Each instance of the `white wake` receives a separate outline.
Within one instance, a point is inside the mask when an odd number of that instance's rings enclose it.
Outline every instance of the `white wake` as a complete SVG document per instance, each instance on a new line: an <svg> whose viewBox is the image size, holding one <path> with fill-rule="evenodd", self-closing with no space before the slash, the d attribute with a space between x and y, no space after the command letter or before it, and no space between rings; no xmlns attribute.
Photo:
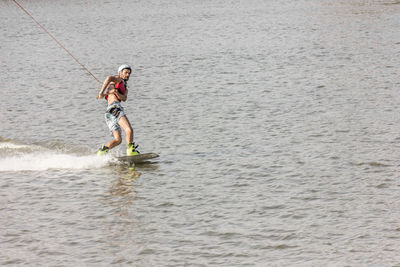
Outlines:
<svg viewBox="0 0 400 267"><path fill-rule="evenodd" d="M98 157L96 154L92 155L77 155L54 151L34 145L23 145L10 142L0 142L0 172L11 171L40 171L52 169L87 169L100 168L108 165L113 161L113 157L109 155L108 156Z"/></svg>

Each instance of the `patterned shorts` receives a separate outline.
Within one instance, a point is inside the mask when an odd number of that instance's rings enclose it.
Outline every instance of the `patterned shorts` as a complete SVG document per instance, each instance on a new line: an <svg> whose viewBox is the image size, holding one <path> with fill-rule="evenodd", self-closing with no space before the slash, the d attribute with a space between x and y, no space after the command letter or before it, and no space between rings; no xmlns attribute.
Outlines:
<svg viewBox="0 0 400 267"><path fill-rule="evenodd" d="M119 120L124 116L125 116L124 110L120 103L121 102L114 102L109 105L108 106L105 115L105 119L111 133L115 131L120 131L121 129L118 123Z"/></svg>

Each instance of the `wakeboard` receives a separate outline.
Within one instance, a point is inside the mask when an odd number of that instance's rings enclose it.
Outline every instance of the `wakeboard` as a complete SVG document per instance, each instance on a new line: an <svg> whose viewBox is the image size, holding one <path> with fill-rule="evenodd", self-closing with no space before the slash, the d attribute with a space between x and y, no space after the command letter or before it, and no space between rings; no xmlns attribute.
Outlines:
<svg viewBox="0 0 400 267"><path fill-rule="evenodd" d="M145 162L151 159L153 159L159 157L159 155L155 153L144 153L142 154L130 156L121 156L117 157L118 160L122 162L126 162L131 164L134 163L134 164L141 163Z"/></svg>

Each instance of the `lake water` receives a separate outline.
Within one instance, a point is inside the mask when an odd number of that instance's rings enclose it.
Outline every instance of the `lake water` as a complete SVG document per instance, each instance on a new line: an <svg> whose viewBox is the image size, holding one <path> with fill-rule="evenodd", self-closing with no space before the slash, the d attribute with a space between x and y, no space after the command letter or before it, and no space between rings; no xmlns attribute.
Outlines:
<svg viewBox="0 0 400 267"><path fill-rule="evenodd" d="M100 85L11 0L0 0L0 80L2 84L2 99L0 108L0 265L69 266L400 266L400 152L400 79L400 2L391 0L318 1L314 0L184 1L103 0L69 1L56 0L18 1L100 80L117 72L117 67L125 62L133 66L128 101L123 104L135 131L135 139L142 152L157 152L161 157L149 164L139 165L133 170L114 161L115 155L124 153L125 142L108 157L98 158L95 154L97 149L111 138L103 118L106 105L105 100L95 100Z"/></svg>

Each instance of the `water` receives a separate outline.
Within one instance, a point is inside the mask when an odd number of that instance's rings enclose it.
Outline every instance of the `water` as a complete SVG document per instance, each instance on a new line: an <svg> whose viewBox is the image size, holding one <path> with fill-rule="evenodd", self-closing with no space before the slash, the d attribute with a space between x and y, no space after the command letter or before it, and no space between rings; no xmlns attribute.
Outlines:
<svg viewBox="0 0 400 267"><path fill-rule="evenodd" d="M135 131L135 139L143 152L157 152L161 156L154 163L138 166L133 170L115 162L112 155L101 159L94 156L96 149L110 139L103 117L105 102L94 99L100 85L10 0L0 2L0 79L3 86L0 110L0 265L103 266L115 265L150 266L367 266L400 266L399 140L400 124L399 108L400 4L396 1L229 1L225 0L209 1L21 1L22 5L87 67L100 79L115 73L121 63L133 65L128 101L123 104ZM123 145L113 153L123 153Z"/></svg>

